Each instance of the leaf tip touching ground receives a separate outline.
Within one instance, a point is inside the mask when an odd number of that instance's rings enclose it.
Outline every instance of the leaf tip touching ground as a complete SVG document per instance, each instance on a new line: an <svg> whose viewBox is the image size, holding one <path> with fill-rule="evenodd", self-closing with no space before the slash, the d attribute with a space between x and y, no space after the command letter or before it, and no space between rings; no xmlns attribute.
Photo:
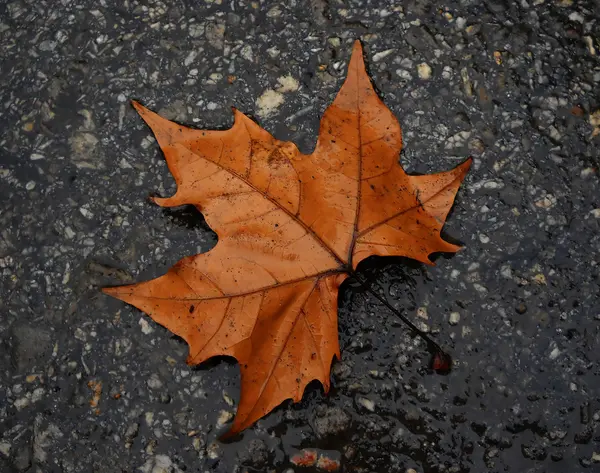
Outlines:
<svg viewBox="0 0 600 473"><path fill-rule="evenodd" d="M447 172L452 174L454 178L454 181L452 185L452 196L448 204L447 209L444 213L442 227L450 210L454 203L456 196L461 185L473 163L473 158L471 156L452 170ZM449 253L456 253L464 249L464 245L456 245L442 239L440 234L441 243L436 252ZM430 259L431 253L423 263L434 266L436 264Z"/></svg>
<svg viewBox="0 0 600 473"><path fill-rule="evenodd" d="M130 102L132 106L142 118L146 121L146 116L153 113L147 108L141 104L141 103L134 99L133 98Z"/></svg>
<svg viewBox="0 0 600 473"><path fill-rule="evenodd" d="M347 80L357 74L368 78L367 75L365 66L363 48L361 42L357 39L354 43L349 63L348 68ZM369 82L370 85L370 79Z"/></svg>
<svg viewBox="0 0 600 473"><path fill-rule="evenodd" d="M187 128L164 118L144 106L135 100L130 101L137 112L145 122L151 129L159 145L164 151L164 147L172 143L175 136L179 136Z"/></svg>
<svg viewBox="0 0 600 473"><path fill-rule="evenodd" d="M463 172L463 176L467 174L471 167L473 162L473 158L472 157L468 157L464 162L457 166L457 169L459 169Z"/></svg>
<svg viewBox="0 0 600 473"><path fill-rule="evenodd" d="M130 299L133 293L134 287L138 284L131 284L127 285L119 286L104 287L100 290L105 294L130 304Z"/></svg>
<svg viewBox="0 0 600 473"><path fill-rule="evenodd" d="M101 288L101 291L105 294L118 298L118 294L120 294L125 286L113 286L111 287L105 287Z"/></svg>

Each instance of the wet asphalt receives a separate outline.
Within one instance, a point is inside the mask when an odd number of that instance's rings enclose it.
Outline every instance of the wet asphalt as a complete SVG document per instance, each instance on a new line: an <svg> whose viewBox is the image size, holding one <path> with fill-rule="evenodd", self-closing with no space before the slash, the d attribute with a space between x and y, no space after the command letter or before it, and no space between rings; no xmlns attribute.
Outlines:
<svg viewBox="0 0 600 473"><path fill-rule="evenodd" d="M294 466L291 458L302 449L314 449L323 457L340 462L339 471L373 473L590 472L600 468L600 150L600 6L594 0L332 1L156 1L0 1L0 443L0 472L166 472L317 472L323 469ZM457 255L437 255L435 267L426 267L404 259L371 259L358 268L369 287L349 281L339 297L341 361L334 362L329 396L314 382L299 404L286 403L231 441L219 442L239 399L239 371L233 359L217 358L192 369L185 364L187 345L137 310L100 293L101 287L158 277L183 256L210 250L217 238L194 208L161 209L148 201L148 195L172 195L175 186L153 137L128 102L134 98L166 117L199 128L224 129L232 125L231 105L243 111L280 139L292 140L306 153L315 146L320 116L341 85L354 39L362 39L368 70L380 95L402 124L405 146L399 160L411 174L448 170L471 155L475 161L443 230L447 238L465 246ZM426 345L369 291L376 291L393 307L425 330L450 353L455 363L449 374L434 373Z"/></svg>

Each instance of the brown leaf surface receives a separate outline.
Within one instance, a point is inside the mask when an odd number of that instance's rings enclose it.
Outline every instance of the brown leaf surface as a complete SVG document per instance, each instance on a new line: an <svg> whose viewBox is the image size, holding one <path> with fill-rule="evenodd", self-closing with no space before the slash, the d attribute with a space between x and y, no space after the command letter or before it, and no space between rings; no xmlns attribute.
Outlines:
<svg viewBox="0 0 600 473"><path fill-rule="evenodd" d="M470 160L450 171L424 176L408 176L397 162L403 141L398 121L377 96L366 73L360 43L356 41L344 85L322 118L316 150L304 156L293 143L278 140L236 109L233 128L225 131L194 130L166 120L135 102L134 107L153 130L178 186L173 197L153 199L161 206L195 205L218 236L218 244L208 252L182 259L160 278L138 284L103 289L107 293L137 307L190 344L188 363L194 365L217 355L235 356L241 368L241 399L229 434L242 431L286 399L300 400L307 384L316 379L329 391L331 359L340 356L337 323L338 287L362 260L372 255L406 256L431 265L428 256L434 252L455 252L459 248L443 240L439 235L456 193L470 165Z"/></svg>

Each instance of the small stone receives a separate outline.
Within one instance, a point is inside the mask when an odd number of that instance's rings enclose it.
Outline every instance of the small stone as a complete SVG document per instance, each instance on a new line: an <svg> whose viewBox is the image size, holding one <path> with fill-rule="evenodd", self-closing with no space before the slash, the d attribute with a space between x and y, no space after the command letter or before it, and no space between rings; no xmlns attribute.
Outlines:
<svg viewBox="0 0 600 473"><path fill-rule="evenodd" d="M545 209L549 209L555 206L557 202L557 200L555 196L551 194L548 194L542 198L537 200L535 203L536 207Z"/></svg>
<svg viewBox="0 0 600 473"><path fill-rule="evenodd" d="M147 335L153 332L154 330L147 320L143 317L139 319L139 324L143 333Z"/></svg>
<svg viewBox="0 0 600 473"><path fill-rule="evenodd" d="M207 25L205 29L205 37L214 48L219 49L223 49L224 45L224 38L225 34L226 26L224 22L212 22Z"/></svg>
<svg viewBox="0 0 600 473"><path fill-rule="evenodd" d="M534 275L533 280L534 282L539 285L547 285L547 283L545 275L541 273Z"/></svg>
<svg viewBox="0 0 600 473"><path fill-rule="evenodd" d="M75 330L74 334L74 338L80 341L85 342L87 338L86 333L79 327L78 326Z"/></svg>
<svg viewBox="0 0 600 473"><path fill-rule="evenodd" d="M488 291L488 289L484 286L478 283L474 283L473 286L478 292L482 294L486 294Z"/></svg>
<svg viewBox="0 0 600 473"><path fill-rule="evenodd" d="M469 141L468 146L470 151L474 154L480 155L481 154L485 151L485 143L479 138L474 138Z"/></svg>
<svg viewBox="0 0 600 473"><path fill-rule="evenodd" d="M416 321L415 325L416 325L418 329L426 333L430 332L430 328L428 324L425 322L421 320L417 321Z"/></svg>
<svg viewBox="0 0 600 473"><path fill-rule="evenodd" d="M42 51L52 51L56 48L57 42L55 41L46 40L41 42L40 41L38 48Z"/></svg>
<svg viewBox="0 0 600 473"><path fill-rule="evenodd" d="M157 390L161 389L163 387L163 383L162 382L157 374L154 374L148 379L147 384L150 389Z"/></svg>
<svg viewBox="0 0 600 473"><path fill-rule="evenodd" d="M277 79L280 86L277 90L277 92L281 93L294 92L298 90L299 86L299 82L295 78L290 75L282 76Z"/></svg>
<svg viewBox="0 0 600 473"><path fill-rule="evenodd" d="M9 443L5 442L0 442L0 454L1 454L6 457L8 457L10 454L11 445Z"/></svg>
<svg viewBox="0 0 600 473"><path fill-rule="evenodd" d="M499 51L494 51L493 55L494 57L494 59L497 65L502 65L502 53Z"/></svg>
<svg viewBox="0 0 600 473"><path fill-rule="evenodd" d="M471 81L469 77L468 69L467 68L463 68L462 70L461 68L461 78L463 83L463 87L465 94L470 98L473 94L473 86Z"/></svg>
<svg viewBox="0 0 600 473"><path fill-rule="evenodd" d="M374 54L373 57L373 62L378 62L380 61L394 52L394 49L388 49Z"/></svg>
<svg viewBox="0 0 600 473"><path fill-rule="evenodd" d="M27 191L28 190L29 191L34 189L36 185L35 181L28 181L25 187Z"/></svg>
<svg viewBox="0 0 600 473"><path fill-rule="evenodd" d="M597 54L596 47L595 49L593 38L590 36L584 36L583 38L586 44L591 55L595 56Z"/></svg>
<svg viewBox="0 0 600 473"><path fill-rule="evenodd" d="M250 45L244 45L240 51L240 56L250 62L254 62L254 58L252 48Z"/></svg>
<svg viewBox="0 0 600 473"><path fill-rule="evenodd" d="M432 70L430 66L426 63L422 63L417 66L417 68L418 74L421 79L426 80L430 79L431 78Z"/></svg>
<svg viewBox="0 0 600 473"><path fill-rule="evenodd" d="M233 405L235 404L233 399L225 392L222 393L224 401L231 407L235 406Z"/></svg>
<svg viewBox="0 0 600 473"><path fill-rule="evenodd" d="M191 65L194 61L197 56L198 52L197 50L191 50L187 55L185 59L184 60L184 65L187 67Z"/></svg>
<svg viewBox="0 0 600 473"><path fill-rule="evenodd" d="M217 428L221 428L226 424L233 418L233 414L230 412L225 410L221 410L220 413L219 417L217 421Z"/></svg>
<svg viewBox="0 0 600 473"><path fill-rule="evenodd" d="M356 403L371 412L375 412L375 402L367 398L361 397L356 398Z"/></svg>
<svg viewBox="0 0 600 473"><path fill-rule="evenodd" d="M321 406L316 409L315 417L313 421L313 430L318 438L323 438L338 435L346 431L350 428L352 419L345 411L338 407Z"/></svg>
<svg viewBox="0 0 600 473"><path fill-rule="evenodd" d="M274 59L278 57L280 53L280 50L274 46L268 49L267 48L267 52L272 59Z"/></svg>
<svg viewBox="0 0 600 473"><path fill-rule="evenodd" d="M554 349L550 352L549 357L551 360L555 360L560 354L560 349L559 351L558 347L554 347Z"/></svg>
<svg viewBox="0 0 600 473"><path fill-rule="evenodd" d="M262 118L265 118L276 113L278 108L283 104L284 100L283 94L271 89L267 89L256 101L256 105L258 109L256 113Z"/></svg>
<svg viewBox="0 0 600 473"><path fill-rule="evenodd" d="M188 32L189 34L192 38L197 38L203 35L205 31L205 29L203 25L195 23L194 23L189 26Z"/></svg>
<svg viewBox="0 0 600 473"><path fill-rule="evenodd" d="M576 12L572 12L569 16L569 20L580 23L584 23L585 21L585 19L580 13Z"/></svg>
<svg viewBox="0 0 600 473"><path fill-rule="evenodd" d="M34 390L31 396L31 402L34 403L40 401L45 393L45 389L40 387Z"/></svg>
<svg viewBox="0 0 600 473"><path fill-rule="evenodd" d="M6 256L0 259L0 268L7 268L13 265L14 263L14 259L9 255Z"/></svg>
<svg viewBox="0 0 600 473"><path fill-rule="evenodd" d="M16 409L20 411L21 410L29 406L30 402L28 398L24 397L16 400L15 400L13 404Z"/></svg>
<svg viewBox="0 0 600 473"><path fill-rule="evenodd" d="M156 455L154 459L154 467L152 468L151 473L172 473L172 461L169 456L163 455Z"/></svg>
<svg viewBox="0 0 600 473"><path fill-rule="evenodd" d="M452 312L449 317L449 324L452 325L457 325L460 319L460 314L457 312Z"/></svg>
<svg viewBox="0 0 600 473"><path fill-rule="evenodd" d="M515 309L517 313L522 315L523 314L527 311L527 307L522 301Z"/></svg>
<svg viewBox="0 0 600 473"><path fill-rule="evenodd" d="M85 218L90 219L94 217L94 214L88 209L86 205L85 205L81 207L80 207L79 211Z"/></svg>
<svg viewBox="0 0 600 473"><path fill-rule="evenodd" d="M130 448L133 442L133 441L137 436L139 432L139 423L132 423L127 429L125 433L125 444L127 448Z"/></svg>
<svg viewBox="0 0 600 473"><path fill-rule="evenodd" d="M87 132L77 132L68 140L71 148L71 157L77 167L95 169L99 167L99 164L96 159L96 148L99 141L94 134Z"/></svg>
<svg viewBox="0 0 600 473"><path fill-rule="evenodd" d="M341 45L341 41L339 37L332 37L328 39L328 42L332 47L337 48Z"/></svg>
<svg viewBox="0 0 600 473"><path fill-rule="evenodd" d="M397 68L396 73L401 79L408 80L410 80L412 77L411 73L409 71L402 69L398 69Z"/></svg>
<svg viewBox="0 0 600 473"><path fill-rule="evenodd" d="M268 11L266 15L269 18L276 18L280 16L281 16L282 12L280 7L279 6L275 6Z"/></svg>
<svg viewBox="0 0 600 473"><path fill-rule="evenodd" d="M213 460L218 459L221 454L220 448L218 443L217 442L213 442L206 448L208 458Z"/></svg>
<svg viewBox="0 0 600 473"><path fill-rule="evenodd" d="M445 148L446 149L458 148L464 146L467 140L471 135L471 131L466 130L457 133L451 136L446 139Z"/></svg>
<svg viewBox="0 0 600 473"><path fill-rule="evenodd" d="M590 126L591 124L594 128L591 136L592 138L599 134L600 134L600 108L592 113L590 113L589 120Z"/></svg>
<svg viewBox="0 0 600 473"><path fill-rule="evenodd" d="M45 156L41 154L37 153L32 153L30 157L30 160L34 161L39 160L45 159Z"/></svg>

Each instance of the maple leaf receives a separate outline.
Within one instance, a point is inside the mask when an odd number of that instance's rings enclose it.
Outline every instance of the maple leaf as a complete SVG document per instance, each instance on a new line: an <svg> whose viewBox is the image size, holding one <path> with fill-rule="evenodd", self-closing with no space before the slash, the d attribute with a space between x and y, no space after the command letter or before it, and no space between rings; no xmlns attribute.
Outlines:
<svg viewBox="0 0 600 473"><path fill-rule="evenodd" d="M457 191L469 167L470 159L452 170L433 175L409 176L397 162L403 143L398 121L375 93L365 69L360 41L355 42L344 85L322 117L316 149L311 155L303 155L293 143L279 141L238 110L234 110L234 125L226 131L207 131L188 128L164 119L134 101L133 105L153 131L177 184L177 192L170 198L153 198L159 206L170 207L191 204L203 213L208 224L218 235L218 244L208 252L182 259L160 278L132 285L108 288L103 291L139 308L189 344L188 364L195 365L217 355L233 356L241 364L241 394L237 413L228 435L244 430L289 397L298 403L308 383L316 379L329 391L331 360L340 357L337 321L338 288L362 260L372 255L408 257L432 265L428 255L434 252L456 252L459 247L442 240L440 233Z"/></svg>

